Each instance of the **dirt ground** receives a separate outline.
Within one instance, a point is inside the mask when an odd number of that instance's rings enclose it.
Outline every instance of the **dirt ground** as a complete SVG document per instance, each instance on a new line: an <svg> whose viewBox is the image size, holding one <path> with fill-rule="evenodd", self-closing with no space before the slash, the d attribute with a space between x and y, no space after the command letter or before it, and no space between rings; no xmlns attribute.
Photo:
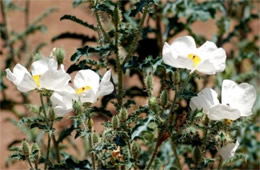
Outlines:
<svg viewBox="0 0 260 170"><path fill-rule="evenodd" d="M86 33L90 35L94 35L94 32L82 26L72 22L68 21L59 21L60 17L61 17L65 14L69 14L74 15L86 21L91 24L95 24L96 22L90 10L87 9L86 6L75 8L72 7L72 0L32 0L30 4L30 21L32 21L44 12L48 8L53 7L57 7L58 11L52 14L41 22L41 23L46 25L48 29L48 32L44 34L40 32L38 32L28 38L30 46L34 46L43 40L47 42L49 45L44 47L41 52L46 55L49 55L53 47L63 47L66 51L67 57L65 60L65 68L71 64L69 58L73 53L75 49L81 46L81 42L74 40L59 40L53 43L50 41L52 37L66 31L81 33ZM7 146L15 139L20 140L25 138L21 131L9 122L6 120L9 118L16 118L11 111L1 110L0 119L0 170L9 169L24 169L28 168L27 164L21 162L11 165L7 169L5 166L5 162L7 158L10 153L7 149ZM206 22L198 22L194 24L192 28L194 32L199 34L206 35L206 37L210 39L216 31L216 26L213 20ZM8 24L9 28L20 32L24 29L25 25L23 18L23 13L19 12L10 12L7 16ZM18 96L19 94L13 85L9 81L7 96L12 99L21 100ZM104 119L99 118L95 123L95 129L100 132L103 130L100 124ZM37 94L33 93L29 95L35 105L40 103ZM125 81L126 86L131 86L136 85L136 81L132 81L129 77ZM0 59L0 65L1 71L5 69L4 67L5 53ZM255 22L257 23L252 23L255 33L259 33L259 22ZM25 5L25 0L15 0L16 3ZM142 99L139 103L145 103L148 102ZM179 35L179 36L187 34L185 32ZM7 82L6 78L3 82ZM136 80L136 77L131 78ZM2 47L2 40L0 44Z"/></svg>

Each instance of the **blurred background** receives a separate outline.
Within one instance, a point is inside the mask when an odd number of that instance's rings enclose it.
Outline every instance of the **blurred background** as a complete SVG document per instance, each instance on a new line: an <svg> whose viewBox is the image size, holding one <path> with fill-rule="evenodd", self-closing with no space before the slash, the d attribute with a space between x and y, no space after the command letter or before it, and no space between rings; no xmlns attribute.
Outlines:
<svg viewBox="0 0 260 170"><path fill-rule="evenodd" d="M0 169L22 169L28 167L23 163L9 164L8 168L6 166L6 161L10 152L7 148L15 143L27 138L24 134L25 129L18 128L17 120L22 117L27 116L26 110L23 104L29 102L33 104L40 104L38 95L32 91L30 94L21 94L11 82L6 79L4 70L7 68L13 68L16 62L29 67L32 61L32 57L39 52L47 57L54 47L61 47L65 49L67 58L63 61L67 69L72 63L69 58L76 50L84 44L77 39L54 39L54 37L66 32L88 35L90 37L98 37L95 32L80 25L66 20L60 22L60 18L66 14L74 15L90 24L96 25L96 21L91 10L87 4L83 4L77 7L73 7L77 1L69 0L1 0L1 11L0 20L1 28L0 53L1 83L1 92L0 99L1 103L0 124ZM221 74L222 78L208 76L209 81L198 81L198 90L202 89L204 86L213 87L216 83L220 88L219 83L222 79L231 77L238 82L247 82L252 84L256 87L259 95L259 46L260 24L259 18L260 4L258 0L244 1L234 1L224 0L222 3L231 8L227 17L229 17L229 22L225 21L221 22L222 12L217 10L215 18L211 17L207 17L208 13L195 14L187 8L179 13L177 21L162 19L160 25L162 34L166 33L167 24L173 24L173 27L180 28L179 31L166 38L164 36L163 41L171 42L177 37L190 34L199 35L196 39L201 43L203 39L214 41L225 49L228 55L227 70L225 73ZM258 162L259 154L259 97L253 110L257 114L254 120L254 126L250 127L254 137L258 142L252 147L253 159ZM138 82L137 76L128 76L125 80L125 89L134 86L142 86L142 83ZM106 120L106 118L100 117L95 120L95 130L101 133L102 129L101 122ZM197 17L186 27L181 28L176 25L188 22L188 18L193 15L200 15L201 18ZM178 5L176 2L175 6L170 6L167 12L171 15L177 15ZM144 25L154 28L158 28L158 23L148 19ZM138 97L138 105L147 103L146 98ZM155 93L160 87L158 78L154 76L154 81L159 83L155 87ZM228 43L220 41L231 35ZM59 126L64 126L68 123L65 119ZM201 0L193 2L198 3L208 2ZM167 2L163 1L158 3L162 5ZM109 24L105 24L108 31L109 29ZM102 22L109 23L109 19ZM93 41L87 44L95 44ZM206 5L204 10L208 10ZM203 11L202 7L199 11ZM166 11L158 11L163 13ZM222 28L227 30L219 30ZM234 31L234 35L230 34ZM221 35L222 39L218 39ZM170 1L175 3L176 1Z"/></svg>

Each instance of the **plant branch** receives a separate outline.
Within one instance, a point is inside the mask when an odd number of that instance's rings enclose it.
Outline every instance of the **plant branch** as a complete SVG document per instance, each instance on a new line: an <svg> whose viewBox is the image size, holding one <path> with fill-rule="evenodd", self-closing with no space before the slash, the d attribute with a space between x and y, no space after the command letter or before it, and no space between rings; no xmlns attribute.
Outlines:
<svg viewBox="0 0 260 170"><path fill-rule="evenodd" d="M176 161L177 166L179 170L181 170L182 169L179 157L177 151L177 147L174 141L175 140L171 140L171 142L172 146Z"/></svg>
<svg viewBox="0 0 260 170"><path fill-rule="evenodd" d="M155 158L159 148L161 144L160 140L160 136L158 136L158 138L155 149L154 150L151 158L146 168L145 169L145 170L149 170Z"/></svg>

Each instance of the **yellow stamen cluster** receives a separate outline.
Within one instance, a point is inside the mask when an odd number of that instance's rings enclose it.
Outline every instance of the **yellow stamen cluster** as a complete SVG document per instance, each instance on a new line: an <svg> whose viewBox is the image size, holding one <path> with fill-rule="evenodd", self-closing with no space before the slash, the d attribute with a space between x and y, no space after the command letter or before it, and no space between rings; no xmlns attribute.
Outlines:
<svg viewBox="0 0 260 170"><path fill-rule="evenodd" d="M201 60L199 56L194 54L189 54L187 57L192 60L193 64L194 68L195 67L199 64Z"/></svg>
<svg viewBox="0 0 260 170"><path fill-rule="evenodd" d="M76 91L77 95L78 94L84 93L83 92L88 90L92 88L89 86L83 86L85 87L78 88Z"/></svg>
<svg viewBox="0 0 260 170"><path fill-rule="evenodd" d="M231 119L227 119L225 120L226 124L229 124L227 125L231 124L232 120Z"/></svg>
<svg viewBox="0 0 260 170"><path fill-rule="evenodd" d="M40 85L40 75L35 75L34 74L33 79L35 82L38 88Z"/></svg>

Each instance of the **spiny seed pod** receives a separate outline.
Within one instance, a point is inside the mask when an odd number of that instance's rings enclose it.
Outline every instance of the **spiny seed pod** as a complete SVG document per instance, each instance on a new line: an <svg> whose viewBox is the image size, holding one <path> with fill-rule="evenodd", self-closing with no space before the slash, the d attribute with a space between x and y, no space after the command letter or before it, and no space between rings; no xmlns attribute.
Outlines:
<svg viewBox="0 0 260 170"><path fill-rule="evenodd" d="M121 108L119 115L121 121L126 121L128 118L128 112L126 108Z"/></svg>
<svg viewBox="0 0 260 170"><path fill-rule="evenodd" d="M147 76L145 81L146 83L146 87L147 85L148 90L153 90L153 84L152 75L150 74L148 75Z"/></svg>
<svg viewBox="0 0 260 170"><path fill-rule="evenodd" d="M73 108L76 114L81 114L82 111L81 108L82 105L80 101L74 101L73 106Z"/></svg>
<svg viewBox="0 0 260 170"><path fill-rule="evenodd" d="M158 107L157 102L157 98L155 96L151 96L153 97L149 98L149 102L148 103L152 110L153 111L156 113L157 113Z"/></svg>
<svg viewBox="0 0 260 170"><path fill-rule="evenodd" d="M87 125L90 130L92 128L94 123L92 118L88 118L90 119L87 119Z"/></svg>
<svg viewBox="0 0 260 170"><path fill-rule="evenodd" d="M132 153L136 156L139 154L141 149L139 144L137 143L139 142L134 141L131 148Z"/></svg>
<svg viewBox="0 0 260 170"><path fill-rule="evenodd" d="M63 64L63 62L65 55L65 50L62 48L54 48L51 54L51 56L55 56L57 60L58 64L58 65Z"/></svg>
<svg viewBox="0 0 260 170"><path fill-rule="evenodd" d="M119 128L120 124L120 122L118 116L113 116L112 121L112 127L115 129Z"/></svg>
<svg viewBox="0 0 260 170"><path fill-rule="evenodd" d="M168 94L166 90L163 90L160 96L160 103L162 107L165 107L167 105L168 99Z"/></svg>
<svg viewBox="0 0 260 170"><path fill-rule="evenodd" d="M91 134L94 136L92 136L93 142L94 145L99 143L99 134L95 132Z"/></svg>
<svg viewBox="0 0 260 170"><path fill-rule="evenodd" d="M35 161L38 162L39 162L39 160L41 156L41 151L39 145L37 143L33 143L32 146L32 148L31 149L34 156Z"/></svg>
<svg viewBox="0 0 260 170"><path fill-rule="evenodd" d="M29 145L27 141L23 141L22 144L22 151L23 153L27 158L30 154L30 149Z"/></svg>
<svg viewBox="0 0 260 170"><path fill-rule="evenodd" d="M197 146L196 145L193 151L193 159L196 164L198 164L201 160L202 156L201 158L201 152L199 147Z"/></svg>

